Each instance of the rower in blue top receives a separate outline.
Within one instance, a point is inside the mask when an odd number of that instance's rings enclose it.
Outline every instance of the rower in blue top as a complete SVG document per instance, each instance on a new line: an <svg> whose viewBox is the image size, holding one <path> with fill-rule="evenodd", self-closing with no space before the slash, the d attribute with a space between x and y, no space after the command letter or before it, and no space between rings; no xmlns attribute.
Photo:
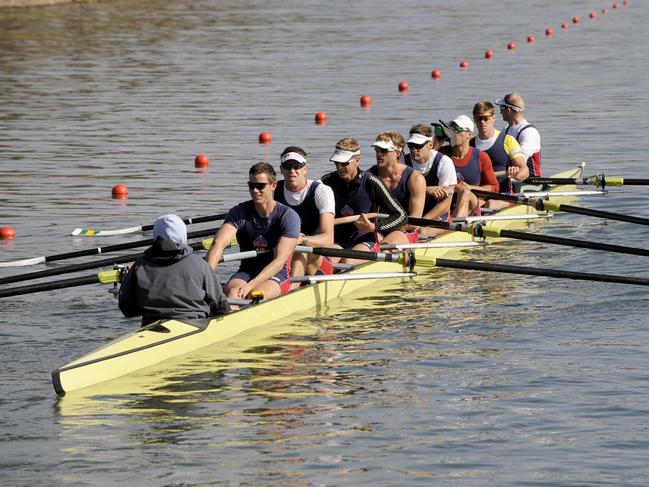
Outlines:
<svg viewBox="0 0 649 487"><path fill-rule="evenodd" d="M263 291L266 300L290 291L290 259L300 233L300 219L296 212L287 206L274 200L273 195L277 184L275 171L271 165L262 161L250 167L248 185L251 199L235 206L229 211L224 223L217 233L207 255L207 261L212 269L216 269L225 249L236 235L241 251L258 250L272 250L273 252L256 258L242 261L238 271L232 276L226 285L226 296L233 298L247 298L252 290Z"/></svg>

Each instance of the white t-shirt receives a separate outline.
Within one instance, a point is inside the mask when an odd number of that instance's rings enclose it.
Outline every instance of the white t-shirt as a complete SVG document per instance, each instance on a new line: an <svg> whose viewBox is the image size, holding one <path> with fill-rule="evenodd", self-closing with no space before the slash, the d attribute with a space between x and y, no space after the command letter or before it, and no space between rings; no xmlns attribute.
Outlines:
<svg viewBox="0 0 649 487"><path fill-rule="evenodd" d="M454 164L448 156L442 155L438 165L437 175L438 179L438 185L441 187L451 186L457 184L457 176ZM417 163L411 155L411 161L413 169L425 175L430 171L435 157L439 151L431 150L431 155L427 163L421 164Z"/></svg>
<svg viewBox="0 0 649 487"><path fill-rule="evenodd" d="M522 132L519 141L521 148L525 155L526 159L528 159L535 153L541 151L541 139L540 134L535 127L530 127ZM506 128L507 133L515 138L517 138L522 128L530 124L524 119L519 123Z"/></svg>
<svg viewBox="0 0 649 487"><path fill-rule="evenodd" d="M335 198L332 188L321 182L315 189L314 197L316 205L320 213L331 213L335 215ZM291 206L296 206L302 203L305 199L310 187L313 183L313 180L307 180L307 184L302 190L295 192L290 191L284 185L284 196L288 205Z"/></svg>

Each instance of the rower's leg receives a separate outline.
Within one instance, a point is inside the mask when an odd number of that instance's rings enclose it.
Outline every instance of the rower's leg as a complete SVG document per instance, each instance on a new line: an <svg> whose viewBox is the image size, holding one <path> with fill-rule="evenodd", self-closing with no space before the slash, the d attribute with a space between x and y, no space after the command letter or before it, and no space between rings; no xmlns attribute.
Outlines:
<svg viewBox="0 0 649 487"><path fill-rule="evenodd" d="M247 281L237 278L231 278L227 283L225 287L225 293L228 298L238 298L238 293L240 288L246 284L247 284Z"/></svg>
<svg viewBox="0 0 649 487"><path fill-rule="evenodd" d="M274 280L270 279L255 287L255 290L259 290L264 292L264 300L275 298L281 294L281 289L279 283Z"/></svg>
<svg viewBox="0 0 649 487"><path fill-rule="evenodd" d="M291 264L291 276L303 276L306 274L308 267L308 259L307 254L300 252L294 252L292 257ZM291 283L291 289L294 289L300 286L300 283Z"/></svg>
<svg viewBox="0 0 649 487"><path fill-rule="evenodd" d="M487 203L486 207L490 209L499 209L511 206L510 202L499 200L491 199L487 201Z"/></svg>
<svg viewBox="0 0 649 487"><path fill-rule="evenodd" d="M405 244L410 243L406 235L403 231L397 230L388 234L381 242L383 244Z"/></svg>
<svg viewBox="0 0 649 487"><path fill-rule="evenodd" d="M461 190L457 193L457 200L455 208L453 212L453 217L465 217L470 215L477 205L477 198L470 190Z"/></svg>

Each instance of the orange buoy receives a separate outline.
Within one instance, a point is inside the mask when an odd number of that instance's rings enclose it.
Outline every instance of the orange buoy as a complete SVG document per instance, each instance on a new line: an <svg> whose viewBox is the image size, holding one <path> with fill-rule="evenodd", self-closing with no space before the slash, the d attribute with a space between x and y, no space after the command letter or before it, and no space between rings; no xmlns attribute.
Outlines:
<svg viewBox="0 0 649 487"><path fill-rule="evenodd" d="M7 240L14 239L16 236L16 232L12 227L8 226L3 226L1 227L0 228L0 240Z"/></svg>
<svg viewBox="0 0 649 487"><path fill-rule="evenodd" d="M258 139L260 144L271 144L272 142L272 137L270 133L265 131L260 133Z"/></svg>
<svg viewBox="0 0 649 487"><path fill-rule="evenodd" d="M612 6L613 9L617 9L619 8L619 4L616 2L617 3L613 3Z"/></svg>
<svg viewBox="0 0 649 487"><path fill-rule="evenodd" d="M399 83L398 88L400 92L405 92L409 90L409 84L407 81L403 81Z"/></svg>
<svg viewBox="0 0 649 487"><path fill-rule="evenodd" d="M608 13L608 9L606 8L602 8L601 13L605 15Z"/></svg>
<svg viewBox="0 0 649 487"><path fill-rule="evenodd" d="M466 60L461 60L459 64L460 68L463 69L467 69L469 66L469 62Z"/></svg>
<svg viewBox="0 0 649 487"><path fill-rule="evenodd" d="M623 5L627 6L629 2L628 0L623 0Z"/></svg>
<svg viewBox="0 0 649 487"><path fill-rule="evenodd" d="M551 28L547 28L545 32L546 36L552 36L553 34L553 29Z"/></svg>
<svg viewBox="0 0 649 487"><path fill-rule="evenodd" d="M590 12L589 17L592 19L596 19L597 15L596 12L592 11L594 12Z"/></svg>
<svg viewBox="0 0 649 487"><path fill-rule="evenodd" d="M440 79L441 77L441 71L437 69L433 70L432 70L431 74L432 78L436 79Z"/></svg>
<svg viewBox="0 0 649 487"><path fill-rule="evenodd" d="M112 198L115 199L126 199L128 195L128 187L122 184L116 184L112 189Z"/></svg>
<svg viewBox="0 0 649 487"><path fill-rule="evenodd" d="M327 120L327 114L324 112L317 112L315 115L315 123L319 125L323 125L326 124Z"/></svg>
<svg viewBox="0 0 649 487"><path fill-rule="evenodd" d="M509 44L508 42L507 48L508 50L512 50L516 49L516 44L514 42L510 42Z"/></svg>
<svg viewBox="0 0 649 487"><path fill-rule="evenodd" d="M491 59L494 55L493 51L491 50L487 50L484 55L486 59Z"/></svg>
<svg viewBox="0 0 649 487"><path fill-rule="evenodd" d="M561 28L565 30L567 30L569 26L568 25L567 23L563 23L562 25L561 23Z"/></svg>
<svg viewBox="0 0 649 487"><path fill-rule="evenodd" d="M363 107L369 107L371 104L371 97L367 95L364 95L360 97L360 106Z"/></svg>
<svg viewBox="0 0 649 487"><path fill-rule="evenodd" d="M572 19L572 21L575 25L576 24L580 23L580 18L578 16L574 16Z"/></svg>
<svg viewBox="0 0 649 487"><path fill-rule="evenodd" d="M527 38L527 42L530 43L534 43L535 41L535 36L533 35L529 35Z"/></svg>
<svg viewBox="0 0 649 487"><path fill-rule="evenodd" d="M209 159L207 155L203 153L199 153L195 158L194 163L196 168L204 168L208 166L209 164Z"/></svg>

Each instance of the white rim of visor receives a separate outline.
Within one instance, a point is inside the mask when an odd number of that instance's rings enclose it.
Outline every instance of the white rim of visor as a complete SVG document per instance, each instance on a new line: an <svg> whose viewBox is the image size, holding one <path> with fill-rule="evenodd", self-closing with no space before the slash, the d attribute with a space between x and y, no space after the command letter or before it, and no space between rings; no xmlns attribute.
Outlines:
<svg viewBox="0 0 649 487"><path fill-rule="evenodd" d="M290 152L281 157L281 159L280 163L283 163L290 160L305 164L307 163L307 159L305 157L298 153L294 152Z"/></svg>
<svg viewBox="0 0 649 487"><path fill-rule="evenodd" d="M499 99L494 102L494 103L499 106L504 106L511 109L516 112L520 112L524 109L506 102L504 99Z"/></svg>
<svg viewBox="0 0 649 487"><path fill-rule="evenodd" d="M417 133L412 133L407 141L407 144L413 143L416 144L421 145L432 141L432 137L428 137L422 134Z"/></svg>
<svg viewBox="0 0 649 487"><path fill-rule="evenodd" d="M332 162L338 162L342 163L347 162L356 156L360 156L360 150L355 151L351 151L340 149L335 149L329 160Z"/></svg>
<svg viewBox="0 0 649 487"><path fill-rule="evenodd" d="M372 147L379 147L383 149L385 149L389 151L396 151L400 149L391 141L379 140L372 144Z"/></svg>

